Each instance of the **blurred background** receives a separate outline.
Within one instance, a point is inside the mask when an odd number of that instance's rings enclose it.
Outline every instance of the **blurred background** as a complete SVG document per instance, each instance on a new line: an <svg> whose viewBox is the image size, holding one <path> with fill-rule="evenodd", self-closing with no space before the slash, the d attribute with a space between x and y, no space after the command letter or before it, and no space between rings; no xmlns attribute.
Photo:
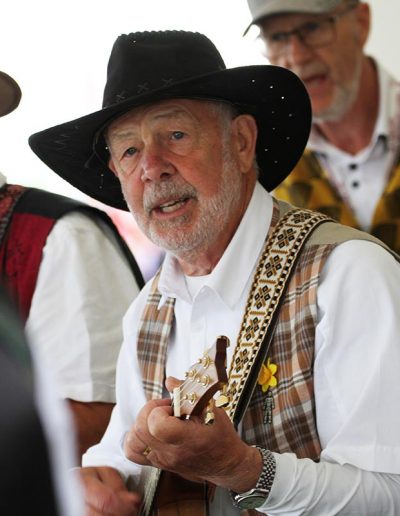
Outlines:
<svg viewBox="0 0 400 516"><path fill-rule="evenodd" d="M258 31L254 28L243 38L242 34L250 19L246 0L67 0L14 0L3 4L0 37L0 69L14 77L21 87L23 94L19 109L0 120L0 170L11 183L18 183L46 189L95 204L47 168L31 151L27 142L29 135L37 131L98 110L101 106L107 64L112 44L119 34L138 31L174 29L198 31L204 33L217 45L228 67L266 63L257 40ZM379 57L388 70L400 79L400 61L397 55L398 44L395 40L395 25L400 16L400 0L371 0L373 26L367 49L370 54ZM159 252L140 232L129 214L101 206L109 213L132 249L146 278L152 274L160 256Z"/></svg>

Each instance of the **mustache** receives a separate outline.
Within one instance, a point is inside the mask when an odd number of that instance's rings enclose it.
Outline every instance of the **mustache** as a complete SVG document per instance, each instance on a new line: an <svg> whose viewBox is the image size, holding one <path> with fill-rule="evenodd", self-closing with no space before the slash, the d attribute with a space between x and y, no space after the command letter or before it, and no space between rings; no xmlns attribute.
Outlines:
<svg viewBox="0 0 400 516"><path fill-rule="evenodd" d="M308 63L304 65L300 65L294 66L290 69L302 80L306 80L313 76L320 75L324 75L328 73L328 67L324 64L320 62L311 62L313 63Z"/></svg>
<svg viewBox="0 0 400 516"><path fill-rule="evenodd" d="M167 202L174 201L185 198L197 198L197 189L188 183L178 184L172 180L167 180L159 183L152 183L145 189L143 197L143 205L146 212L149 213L156 207Z"/></svg>

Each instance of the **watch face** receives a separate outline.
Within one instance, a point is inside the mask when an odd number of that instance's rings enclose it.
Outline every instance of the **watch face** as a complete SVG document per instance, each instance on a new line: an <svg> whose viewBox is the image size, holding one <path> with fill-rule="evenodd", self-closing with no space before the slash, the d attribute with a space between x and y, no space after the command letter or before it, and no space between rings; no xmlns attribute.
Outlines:
<svg viewBox="0 0 400 516"><path fill-rule="evenodd" d="M253 495L249 495L237 501L237 505L242 509L254 509L260 507L264 503L266 499L265 496L255 494Z"/></svg>

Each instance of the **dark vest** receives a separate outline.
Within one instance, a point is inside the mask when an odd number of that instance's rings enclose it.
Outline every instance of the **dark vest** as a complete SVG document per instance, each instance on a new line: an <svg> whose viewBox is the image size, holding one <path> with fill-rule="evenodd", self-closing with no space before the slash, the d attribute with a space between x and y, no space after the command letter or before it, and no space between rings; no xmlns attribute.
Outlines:
<svg viewBox="0 0 400 516"><path fill-rule="evenodd" d="M80 212L95 220L101 220L110 227L136 279L139 289L143 286L144 282L139 268L132 254L108 215L101 210L64 196L33 188L26 188L13 185L5 185L0 192L0 211L2 224L1 228L3 233L0 245L0 270L5 284L16 304L23 321L28 318L32 298L35 288L43 251L48 236L58 219L71 212Z"/></svg>

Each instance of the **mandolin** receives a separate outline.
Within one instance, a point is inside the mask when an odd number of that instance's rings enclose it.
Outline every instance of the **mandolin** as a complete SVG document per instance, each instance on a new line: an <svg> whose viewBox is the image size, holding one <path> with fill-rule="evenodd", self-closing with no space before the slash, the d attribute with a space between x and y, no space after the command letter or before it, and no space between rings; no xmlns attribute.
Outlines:
<svg viewBox="0 0 400 516"><path fill-rule="evenodd" d="M195 416L201 416L206 413L204 424L212 423L213 417L211 408L207 409L214 395L226 385L228 380L226 369L226 350L229 345L229 339L224 336L219 336L216 341L195 364L191 366L185 375L185 379L181 385L174 390L172 403L174 416L186 419ZM204 516L208 515L207 502L210 486L205 483L192 482L170 472L160 470L156 468L145 468L150 471L144 483L144 495L140 515L145 516Z"/></svg>

